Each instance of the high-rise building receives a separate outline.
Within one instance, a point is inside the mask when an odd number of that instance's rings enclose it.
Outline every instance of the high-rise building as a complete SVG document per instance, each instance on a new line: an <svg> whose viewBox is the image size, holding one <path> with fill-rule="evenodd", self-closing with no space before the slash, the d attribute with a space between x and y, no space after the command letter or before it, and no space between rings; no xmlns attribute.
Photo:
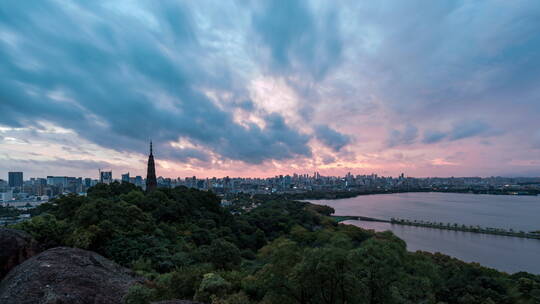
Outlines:
<svg viewBox="0 0 540 304"><path fill-rule="evenodd" d="M100 171L100 183L110 184L113 180L112 179L112 171Z"/></svg>
<svg viewBox="0 0 540 304"><path fill-rule="evenodd" d="M4 203L9 201L13 199L13 190L8 190L8 191L0 193L0 201L4 202Z"/></svg>
<svg viewBox="0 0 540 304"><path fill-rule="evenodd" d="M8 179L9 187L22 187L23 185L23 172L9 172L8 175Z"/></svg>
<svg viewBox="0 0 540 304"><path fill-rule="evenodd" d="M142 188L144 184L144 182L142 176L136 176L135 178L135 182L134 182L136 186L138 186Z"/></svg>
<svg viewBox="0 0 540 304"><path fill-rule="evenodd" d="M47 185L67 187L68 183L68 177L66 176L47 176Z"/></svg>
<svg viewBox="0 0 540 304"><path fill-rule="evenodd" d="M130 183L130 173L128 172L129 173L123 174L122 173L121 178L122 182Z"/></svg>
<svg viewBox="0 0 540 304"><path fill-rule="evenodd" d="M152 142L150 142L150 154L148 160L147 174L146 185L146 189L147 191L151 191L155 190L157 186L157 182L155 170L155 165L154 161L153 152Z"/></svg>
<svg viewBox="0 0 540 304"><path fill-rule="evenodd" d="M92 186L92 179L90 178L85 178L84 181L84 185L87 189L88 188Z"/></svg>

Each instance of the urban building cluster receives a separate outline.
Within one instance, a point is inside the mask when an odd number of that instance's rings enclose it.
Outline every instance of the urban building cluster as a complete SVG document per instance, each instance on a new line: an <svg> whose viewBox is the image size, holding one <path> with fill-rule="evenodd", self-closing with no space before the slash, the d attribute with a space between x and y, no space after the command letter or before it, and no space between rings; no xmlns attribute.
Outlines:
<svg viewBox="0 0 540 304"><path fill-rule="evenodd" d="M242 178L238 177L206 178L189 177L173 179L158 177L158 187L170 187L183 186L213 191L218 194L237 193L260 194L278 194L312 192L367 191L412 191L416 190L423 191L487 191L513 191L517 193L506 193L511 194L540 191L540 178L533 178L525 177L521 178L493 177L484 178L478 177L421 178L407 177L403 174L397 177L385 176L380 176L376 174L364 175L355 175L348 173L344 176L323 176L317 172L313 174L302 174L282 175L266 178Z"/></svg>
<svg viewBox="0 0 540 304"><path fill-rule="evenodd" d="M540 178L519 178L497 177L482 178L477 177L421 178L405 177L403 173L399 177L381 176L376 174L364 175L354 175L349 173L344 176L323 176L316 172L312 174L281 175L267 178L243 178L239 177L207 178L188 177L184 178L168 178L160 177L156 178L157 187L173 188L179 186L183 186L205 190L210 190L218 194L238 193L259 194L271 194L298 193L314 191L322 192L351 191L411 191L415 190L434 191L515 191L517 195L521 192L540 191ZM8 181L0 180L0 203L13 205L22 205L38 203L63 194L75 193L84 195L89 188L99 183L123 182L135 184L146 191L148 179L141 176L132 177L129 173L122 174L117 178L113 178L113 171L99 171L99 179L62 176L48 176L44 178L32 178L24 180L23 172L8 172Z"/></svg>
<svg viewBox="0 0 540 304"><path fill-rule="evenodd" d="M23 172L8 172L8 181L0 179L0 206L11 206L21 208L31 208L59 195L71 193L85 195L89 188L99 183L109 184L116 181L135 184L144 190L151 191L159 187L171 188L183 186L205 190L210 190L218 194L235 194L239 193L254 194L289 194L311 192L331 192L354 191L362 192L401 191L434 191L494 193L505 194L540 194L540 178L520 177L522 178L496 177L483 178L479 177L419 178L407 177L402 173L398 177L380 176L376 174L364 175L354 175L349 172L344 176L323 176L317 172L310 174L281 175L267 178L242 178L238 177L206 178L189 177L172 179L173 178L156 177L155 163L153 154L152 143L150 143L150 152L148 160L147 177L137 176L133 177L128 173L121 174L119 179L115 179L111 170L99 170L98 179L78 177L59 176L35 177L25 180Z"/></svg>

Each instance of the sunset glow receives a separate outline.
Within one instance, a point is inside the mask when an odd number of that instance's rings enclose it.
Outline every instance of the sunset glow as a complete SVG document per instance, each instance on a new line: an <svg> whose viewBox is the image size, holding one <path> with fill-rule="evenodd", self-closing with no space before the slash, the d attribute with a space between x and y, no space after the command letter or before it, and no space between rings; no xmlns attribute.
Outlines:
<svg viewBox="0 0 540 304"><path fill-rule="evenodd" d="M116 177L125 172L144 176L149 141L153 140L158 176L170 177L252 176L261 177L292 173L365 174L423 176L540 176L540 18L540 6L533 1L395 1L390 5L385 1L343 1L338 8L328 1L287 1L287 6L269 2L188 1L120 1L41 1L31 4L26 1L10 1L9 10L0 7L0 171L24 171L26 176L55 175L96 176L100 168L112 169Z"/></svg>

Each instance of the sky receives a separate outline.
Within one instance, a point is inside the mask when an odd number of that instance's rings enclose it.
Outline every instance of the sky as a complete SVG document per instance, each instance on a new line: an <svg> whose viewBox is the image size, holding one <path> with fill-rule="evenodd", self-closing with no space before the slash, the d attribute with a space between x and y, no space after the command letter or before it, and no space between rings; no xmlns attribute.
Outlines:
<svg viewBox="0 0 540 304"><path fill-rule="evenodd" d="M3 0L0 9L0 178L7 178L7 171L24 171L26 177L56 175L97 177L98 169L111 169L117 179L122 172L145 176L149 140L153 140L158 175L169 177L253 176L259 177L319 171L322 175L365 174L424 176L540 176L540 1L494 0L327 1L206 1L127 1Z"/></svg>

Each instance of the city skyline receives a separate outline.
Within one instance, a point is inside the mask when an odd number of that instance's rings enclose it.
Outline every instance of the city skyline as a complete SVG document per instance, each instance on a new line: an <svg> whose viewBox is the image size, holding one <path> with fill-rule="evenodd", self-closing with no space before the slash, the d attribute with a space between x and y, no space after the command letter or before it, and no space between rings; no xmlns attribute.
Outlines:
<svg viewBox="0 0 540 304"><path fill-rule="evenodd" d="M236 179L251 179L258 180L271 179L281 177L306 176L313 179L316 175L327 178L344 178L349 175L356 177L359 176L374 176L382 178L392 178L397 179L401 177L417 179L453 179L451 178L462 179L476 178L485 179L497 178L518 179L540 179L540 176L521 176L517 175L513 176L494 175L490 176L481 176L477 175L463 176L414 176L403 173L392 175L386 175L375 172L368 173L350 172L340 175L329 175L321 174L321 171L307 172L296 171L294 172L279 173L274 175L258 176L247 175L243 176L235 176L225 175L221 176L201 175L188 175L166 176L156 173L156 178L176 180L182 180L194 178L201 179L223 179L227 178ZM122 182L123 176L128 176L132 178L139 177L146 181L146 173L139 174L127 171L114 171L110 169L98 169L97 174L93 175L70 175L45 173L38 175L30 175L22 171L10 171L0 176L0 180L8 183L9 177L9 173L23 173L24 177L24 181L28 181L32 179L43 179L49 177L89 178L93 180L100 181L103 173L111 174L111 181L117 181Z"/></svg>
<svg viewBox="0 0 540 304"><path fill-rule="evenodd" d="M207 191L220 195L251 194L277 194L296 195L310 193L316 196L337 195L345 197L369 193L384 193L417 191L424 192L448 192L507 195L540 195L540 177L532 178L522 177L518 178L498 177L481 178L477 177L454 177L442 178L438 177L422 178L408 177L403 173L396 177L382 176L376 174L366 175L356 175L349 173L344 176L324 176L319 173L285 175L263 178L218 177L206 178L197 177L173 178L156 178L152 150L150 149L147 178L140 176L133 176L128 173L121 174L121 180L115 179L112 171L100 170L99 180L86 177L52 176L23 179L24 172L9 172L9 181L0 180L0 202L24 205L28 202L39 204L45 200L64 194L75 194L85 195L90 188L100 184L110 184L114 182L130 183L149 193L159 188L175 188L182 186Z"/></svg>
<svg viewBox="0 0 540 304"><path fill-rule="evenodd" d="M25 176L96 176L98 169L110 168L118 179L123 172L146 177L148 141L154 140L157 177L265 177L318 172L327 176L375 174L387 176L441 177L462 176L540 176L540 90L536 87L540 77L539 3L528 1L426 1L361 3L344 0L338 7L323 1L287 1L286 6L277 2L172 2L93 1L89 3L9 1L0 12L0 114L0 173L23 171Z"/></svg>

